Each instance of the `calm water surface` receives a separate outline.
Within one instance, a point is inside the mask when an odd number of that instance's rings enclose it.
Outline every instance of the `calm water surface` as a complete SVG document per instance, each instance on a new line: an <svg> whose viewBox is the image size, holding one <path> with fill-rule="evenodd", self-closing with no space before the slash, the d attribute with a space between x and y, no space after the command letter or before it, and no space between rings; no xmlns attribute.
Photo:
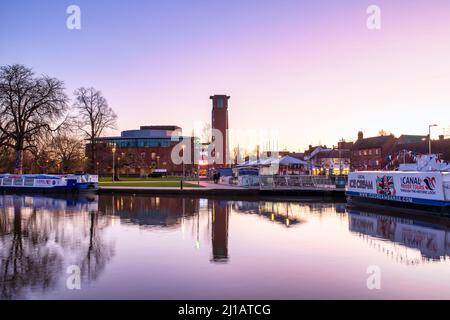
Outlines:
<svg viewBox="0 0 450 320"><path fill-rule="evenodd" d="M447 228L449 221L444 219L433 221L413 219L406 215L396 215L347 209L343 203L291 203L260 201L240 201L140 196L95 196L70 199L41 196L19 196L1 195L0 203L0 299L225 299L380 298L450 298L450 235ZM379 266L381 290L367 289L368 270L369 266ZM69 290L66 283L74 266L80 270L81 290Z"/></svg>

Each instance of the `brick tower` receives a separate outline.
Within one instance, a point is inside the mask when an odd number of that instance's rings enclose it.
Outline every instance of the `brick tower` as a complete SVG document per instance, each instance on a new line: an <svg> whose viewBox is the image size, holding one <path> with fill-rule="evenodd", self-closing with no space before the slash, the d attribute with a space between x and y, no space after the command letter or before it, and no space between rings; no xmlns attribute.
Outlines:
<svg viewBox="0 0 450 320"><path fill-rule="evenodd" d="M217 158L222 158L224 162L216 164L220 167L227 167L229 159L228 140L228 101L230 98L230 96L224 95L215 95L209 97L213 100L212 116L212 120L211 124L213 129L217 129L222 133L223 139L223 146L222 150L216 150L216 152L221 152L221 155L218 155Z"/></svg>

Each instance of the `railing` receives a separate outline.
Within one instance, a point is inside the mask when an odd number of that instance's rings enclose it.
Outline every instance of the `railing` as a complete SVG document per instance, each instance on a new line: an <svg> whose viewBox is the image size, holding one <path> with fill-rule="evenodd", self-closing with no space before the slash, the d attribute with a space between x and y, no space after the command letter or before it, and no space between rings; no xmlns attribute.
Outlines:
<svg viewBox="0 0 450 320"><path fill-rule="evenodd" d="M271 176L260 176L260 189L265 190L327 190L342 189L345 184L346 178L341 176L337 177L323 176L297 175L285 175L287 176L277 175ZM338 184L341 187L337 187Z"/></svg>

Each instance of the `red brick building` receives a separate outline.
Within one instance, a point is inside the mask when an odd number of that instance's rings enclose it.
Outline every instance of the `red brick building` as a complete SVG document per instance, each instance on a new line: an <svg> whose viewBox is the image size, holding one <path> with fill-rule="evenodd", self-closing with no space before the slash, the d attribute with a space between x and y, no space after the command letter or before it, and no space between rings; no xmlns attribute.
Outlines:
<svg viewBox="0 0 450 320"><path fill-rule="evenodd" d="M197 139L193 137L182 136L181 128L173 125L151 126L141 126L140 129L123 131L120 136L112 137L102 137L96 139L95 148L96 162L94 166L99 175L112 175L113 167L113 148L115 148L114 164L117 175L142 176L147 176L156 169L165 170L169 174L180 175L184 171L186 175L195 174L198 169L208 172L208 168L228 166L229 160L228 119L228 101L231 96L223 95L215 95L210 97L212 101L212 129L218 130L223 137L222 146L218 142L211 155L213 159L206 155L209 143L199 146ZM190 160L183 163L174 163L172 153L181 155L185 152L190 152ZM91 159L91 146L86 144L86 156ZM184 150L178 150L181 141L184 141L185 146ZM213 133L212 141L217 141ZM200 153L200 157L197 156L193 153ZM209 158L205 162L204 157Z"/></svg>
<svg viewBox="0 0 450 320"><path fill-rule="evenodd" d="M224 95L215 95L210 97L213 103L212 114L212 123L211 121L212 129L218 130L222 136L223 142L221 150L214 150L213 155L217 160L214 167L224 167L228 166L230 157L229 154L229 149L228 142L229 144L228 129L228 101L230 98L230 96ZM214 132L213 134L212 141L215 142Z"/></svg>
<svg viewBox="0 0 450 320"><path fill-rule="evenodd" d="M351 171L372 170L382 170L389 161L389 156L393 153L396 141L396 138L392 135L380 136L365 138L364 139L363 132L359 131L358 134L358 138L353 144L350 155L351 165Z"/></svg>
<svg viewBox="0 0 450 320"><path fill-rule="evenodd" d="M398 154L403 152L401 151L410 151L414 154L429 154L429 143L428 136L423 136L401 135L396 144L394 152ZM439 135L439 139L431 141L431 152L438 155L440 159L450 161L450 139L446 139L443 135ZM414 160L405 158L405 162L411 162Z"/></svg>
<svg viewBox="0 0 450 320"><path fill-rule="evenodd" d="M194 139L190 137L181 137L181 128L173 125L165 126L141 126L139 130L131 130L123 131L119 137L104 137L96 139L96 145L97 173L101 175L108 175L112 174L113 166L113 147L115 147L115 167L117 175L134 176L147 176L155 169L165 169L170 174L182 174L183 170L183 164L175 164L171 159L173 148L176 146L180 147L179 143L184 139L190 142L190 146L186 152L191 152L191 159L193 159ZM189 174L194 167L188 163L184 165L185 174ZM86 146L86 153L89 159L90 144ZM178 138L171 138L173 134ZM178 154L182 155L183 150Z"/></svg>

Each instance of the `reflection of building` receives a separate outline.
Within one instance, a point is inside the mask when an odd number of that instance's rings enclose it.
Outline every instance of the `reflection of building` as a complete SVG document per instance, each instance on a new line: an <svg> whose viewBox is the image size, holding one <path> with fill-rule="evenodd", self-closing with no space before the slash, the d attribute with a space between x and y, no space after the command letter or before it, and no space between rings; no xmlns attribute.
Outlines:
<svg viewBox="0 0 450 320"><path fill-rule="evenodd" d="M176 198L158 197L135 196L100 196L100 211L110 215L118 216L125 221L142 226L157 226L168 227L178 225L182 216L193 216L198 212L199 204L199 199L193 199Z"/></svg>
<svg viewBox="0 0 450 320"><path fill-rule="evenodd" d="M230 209L228 201L212 201L212 239L213 261L218 262L226 262L228 259L228 233L229 221Z"/></svg>
<svg viewBox="0 0 450 320"><path fill-rule="evenodd" d="M303 221L299 218L293 211L292 205L288 203L264 202L260 202L240 201L234 203L234 210L241 213L257 214L265 217L273 222L277 222L283 224L287 227L297 224Z"/></svg>

